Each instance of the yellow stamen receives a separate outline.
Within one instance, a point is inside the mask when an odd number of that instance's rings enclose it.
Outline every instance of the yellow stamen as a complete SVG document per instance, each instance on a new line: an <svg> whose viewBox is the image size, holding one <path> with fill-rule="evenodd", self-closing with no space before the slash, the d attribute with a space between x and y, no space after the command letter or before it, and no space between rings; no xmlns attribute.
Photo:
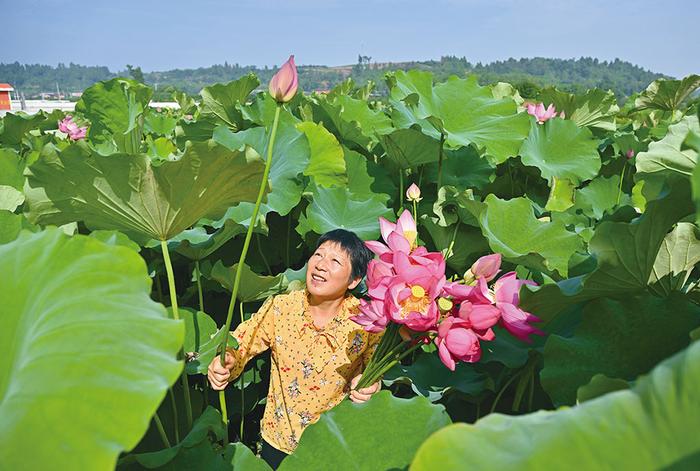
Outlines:
<svg viewBox="0 0 700 471"><path fill-rule="evenodd" d="M444 312L449 311L453 308L453 302L447 298L441 297L438 300L438 306L440 310Z"/></svg>
<svg viewBox="0 0 700 471"><path fill-rule="evenodd" d="M424 297L426 293L425 292L424 288L418 285L415 285L411 287L411 294L413 298L420 299Z"/></svg>

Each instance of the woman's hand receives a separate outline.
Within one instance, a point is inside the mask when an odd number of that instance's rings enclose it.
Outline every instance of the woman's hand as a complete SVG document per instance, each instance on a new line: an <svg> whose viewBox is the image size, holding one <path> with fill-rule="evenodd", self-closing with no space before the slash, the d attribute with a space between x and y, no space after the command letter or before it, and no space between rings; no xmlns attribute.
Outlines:
<svg viewBox="0 0 700 471"><path fill-rule="evenodd" d="M350 400L355 403L363 403L369 400L371 396L379 391L381 387L381 380L368 387L357 390L355 388L362 376L361 374L354 377L351 381Z"/></svg>
<svg viewBox="0 0 700 471"><path fill-rule="evenodd" d="M218 355L213 359L208 368L208 372L207 377L213 390L222 390L227 386L232 369L234 365L234 357L228 352L226 352L225 359L225 366L222 366L220 360L220 355Z"/></svg>

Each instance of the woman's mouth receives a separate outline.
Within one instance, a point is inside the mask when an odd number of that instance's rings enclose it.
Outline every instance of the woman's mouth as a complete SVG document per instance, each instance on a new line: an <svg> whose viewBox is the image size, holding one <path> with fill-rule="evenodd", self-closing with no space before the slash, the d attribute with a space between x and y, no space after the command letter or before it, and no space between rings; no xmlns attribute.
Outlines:
<svg viewBox="0 0 700 471"><path fill-rule="evenodd" d="M311 277L313 281L317 282L318 283L322 283L328 281L323 276L313 273L312 273Z"/></svg>

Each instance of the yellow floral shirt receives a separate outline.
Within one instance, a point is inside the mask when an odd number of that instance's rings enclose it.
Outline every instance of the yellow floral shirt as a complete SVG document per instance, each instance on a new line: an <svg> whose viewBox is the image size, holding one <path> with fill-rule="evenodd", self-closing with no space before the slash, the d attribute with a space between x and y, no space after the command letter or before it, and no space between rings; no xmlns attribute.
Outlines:
<svg viewBox="0 0 700 471"><path fill-rule="evenodd" d="M231 334L237 339L239 346L238 350L227 349L234 356L235 362L230 379L234 379L240 375L248 361L261 352L271 348L271 374L266 406L261 426L261 436L274 447L287 453L293 452L305 427L317 421L322 413L334 407L348 395L350 380L363 371L376 347L381 335L366 332L349 317L358 314L359 301L353 296L346 297L338 314L322 329L316 328L308 309L308 292L304 290L276 296L267 300L256 314L238 326Z"/></svg>

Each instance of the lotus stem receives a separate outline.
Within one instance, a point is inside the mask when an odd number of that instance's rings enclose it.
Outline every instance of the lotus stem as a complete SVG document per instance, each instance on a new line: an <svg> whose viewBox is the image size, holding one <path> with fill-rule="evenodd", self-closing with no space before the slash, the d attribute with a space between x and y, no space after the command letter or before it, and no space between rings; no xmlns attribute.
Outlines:
<svg viewBox="0 0 700 471"><path fill-rule="evenodd" d="M444 133L441 133L440 139L438 161L438 169L437 184L437 188L438 192L442 185L442 177L443 155L443 150L445 139Z"/></svg>
<svg viewBox="0 0 700 471"><path fill-rule="evenodd" d="M399 199L400 205L399 203L400 209L403 209L404 189L404 180L403 169L400 169L399 172L400 188Z"/></svg>
<svg viewBox="0 0 700 471"><path fill-rule="evenodd" d="M272 271L266 257L265 256L260 241L260 237L259 233L255 233L256 239L256 246L266 268L268 274L272 274Z"/></svg>
<svg viewBox="0 0 700 471"><path fill-rule="evenodd" d="M160 418L158 414L158 412L156 412L153 418L157 429L163 443L166 448L170 448L171 446L166 433L163 426Z"/></svg>
<svg viewBox="0 0 700 471"><path fill-rule="evenodd" d="M198 293L199 309L202 312L204 312L203 294L202 290L200 264L198 258L195 262L195 275L197 286Z"/></svg>
<svg viewBox="0 0 700 471"><path fill-rule="evenodd" d="M414 199L413 204L413 213L414 221L418 221L417 216L417 203Z"/></svg>
<svg viewBox="0 0 700 471"><path fill-rule="evenodd" d="M520 372L518 372L511 377L501 389L497 395L493 403L491 408L490 413L493 413L495 411L497 404L504 393L507 389L513 382L514 380L520 376Z"/></svg>
<svg viewBox="0 0 700 471"><path fill-rule="evenodd" d="M176 444L180 442L179 431L179 421L177 411L177 407L175 398L174 393L171 387L168 392L170 398L173 417L173 421L175 441Z"/></svg>
<svg viewBox="0 0 700 471"><path fill-rule="evenodd" d="M168 247L166 240L161 240L161 245L168 280L171 304L174 319L178 320L180 319L179 314L174 275ZM192 409L190 399L189 383L186 371L183 369L181 377L186 413L188 430L192 428L193 420ZM182 359L183 355L182 348L178 355L179 359Z"/></svg>
<svg viewBox="0 0 700 471"><path fill-rule="evenodd" d="M267 187L267 182L271 166L273 150L279 119L281 109L281 105L278 103L276 108L269 141L264 171L258 194L244 242L237 268L235 276L224 330L225 334L220 347L221 351L220 356L221 365L225 365L225 357L228 338L235 304L240 284L240 280L242 275L242 269L249 249L253 231L256 224L260 206ZM226 430L225 435L225 443L228 443L228 418L226 412L226 402L224 392L222 389L219 393L219 399L222 415Z"/></svg>
<svg viewBox="0 0 700 471"><path fill-rule="evenodd" d="M244 427L245 419L245 392L244 373L242 373L240 378L241 392L241 418L239 438L240 441L243 442ZM243 303L239 303L241 323L244 319Z"/></svg>
<svg viewBox="0 0 700 471"><path fill-rule="evenodd" d="M616 205L619 205L621 194L624 177L627 165L627 161L623 162L623 167L620 178L620 182L617 196Z"/></svg>

